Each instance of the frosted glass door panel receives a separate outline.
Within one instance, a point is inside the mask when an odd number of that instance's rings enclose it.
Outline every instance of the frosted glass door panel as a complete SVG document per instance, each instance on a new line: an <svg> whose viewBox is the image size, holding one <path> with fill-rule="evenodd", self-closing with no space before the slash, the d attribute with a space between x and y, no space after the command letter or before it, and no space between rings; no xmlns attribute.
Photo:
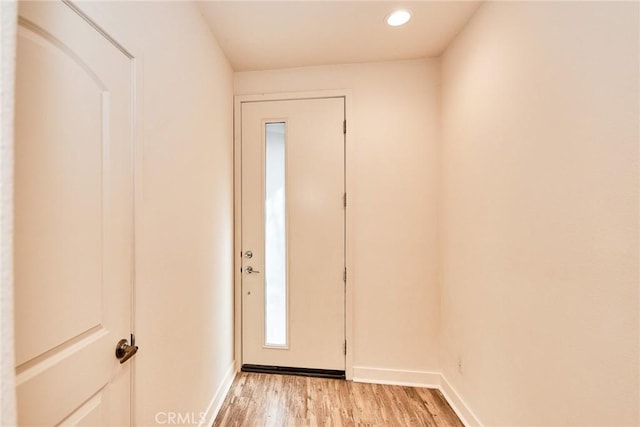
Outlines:
<svg viewBox="0 0 640 427"><path fill-rule="evenodd" d="M265 346L287 347L287 308L286 227L285 150L285 123L266 123L265 128Z"/></svg>

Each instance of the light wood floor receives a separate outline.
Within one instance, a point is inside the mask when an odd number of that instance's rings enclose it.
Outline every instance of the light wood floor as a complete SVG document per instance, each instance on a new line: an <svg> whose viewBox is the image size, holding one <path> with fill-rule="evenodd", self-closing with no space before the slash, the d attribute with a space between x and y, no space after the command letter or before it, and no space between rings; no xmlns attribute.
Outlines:
<svg viewBox="0 0 640 427"><path fill-rule="evenodd" d="M432 389L357 383L340 380L269 374L241 373L236 377L215 421L213 426L314 426L319 425L338 426L366 425L371 426L463 426L440 392Z"/></svg>

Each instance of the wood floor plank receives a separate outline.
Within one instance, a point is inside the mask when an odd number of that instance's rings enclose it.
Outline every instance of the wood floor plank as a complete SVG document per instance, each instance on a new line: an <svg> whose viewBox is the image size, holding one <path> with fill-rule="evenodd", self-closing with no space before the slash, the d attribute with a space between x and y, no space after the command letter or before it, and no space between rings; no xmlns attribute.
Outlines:
<svg viewBox="0 0 640 427"><path fill-rule="evenodd" d="M289 426L293 427L314 426L419 426L432 427L439 426L464 427L439 390L398 386L358 383L341 380L284 375L251 373L239 373L232 385L214 423L214 427L239 426Z"/></svg>

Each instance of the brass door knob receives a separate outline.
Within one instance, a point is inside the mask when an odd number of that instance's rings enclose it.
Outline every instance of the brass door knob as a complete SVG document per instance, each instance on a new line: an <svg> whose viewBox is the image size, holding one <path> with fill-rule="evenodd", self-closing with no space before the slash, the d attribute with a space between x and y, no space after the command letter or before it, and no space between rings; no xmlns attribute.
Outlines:
<svg viewBox="0 0 640 427"><path fill-rule="evenodd" d="M134 355L135 355L138 350L138 346L134 345L135 343L135 339L133 335L131 337L132 344L130 345L127 339L121 339L117 344L115 352L116 358L120 359L121 364L125 362L130 359Z"/></svg>

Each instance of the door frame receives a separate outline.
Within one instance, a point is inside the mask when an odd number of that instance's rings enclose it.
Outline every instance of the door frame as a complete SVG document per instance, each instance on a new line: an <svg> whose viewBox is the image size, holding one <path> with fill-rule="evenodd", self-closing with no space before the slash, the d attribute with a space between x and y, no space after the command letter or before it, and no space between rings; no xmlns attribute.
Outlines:
<svg viewBox="0 0 640 427"><path fill-rule="evenodd" d="M345 118L347 122L347 131L345 135L345 190L348 196L348 200L353 200L353 179L349 171L350 162L354 155L354 137L353 126L349 126L349 121L352 116L353 91L349 89L330 90L260 94L238 95L234 96L234 140L233 145L234 185L234 355L236 371L239 371L242 364L242 253L242 208L241 163L242 141L241 129L242 123L242 103L293 100L305 100L329 98L344 98L345 104ZM352 347L353 339L353 293L354 275L351 268L353 264L353 214L352 203L348 202L345 211L345 264L347 271L345 290L345 338L346 342L345 369L345 376L348 381L353 379L353 351Z"/></svg>

